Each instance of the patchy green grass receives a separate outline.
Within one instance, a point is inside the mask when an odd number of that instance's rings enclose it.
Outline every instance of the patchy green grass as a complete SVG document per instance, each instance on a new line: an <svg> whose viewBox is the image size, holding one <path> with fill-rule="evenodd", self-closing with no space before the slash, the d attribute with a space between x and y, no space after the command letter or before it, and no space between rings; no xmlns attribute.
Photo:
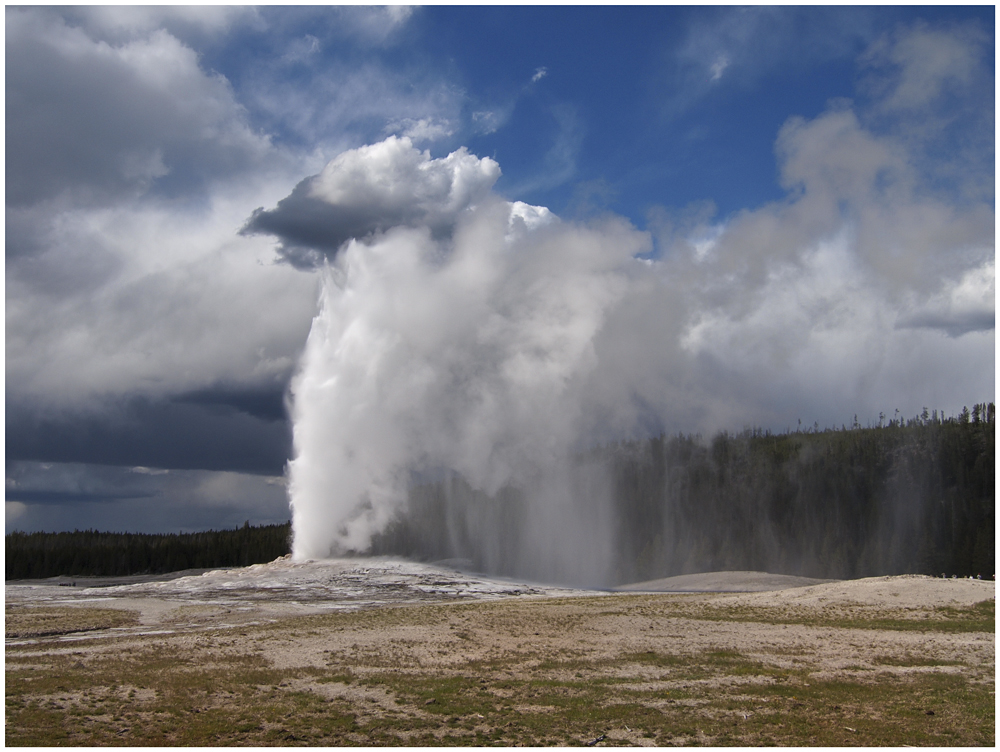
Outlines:
<svg viewBox="0 0 1000 752"><path fill-rule="evenodd" d="M86 665L74 656L47 656L42 669L37 658L8 661L6 681L6 743L10 746L78 745L89 746L121 745L136 746L251 744L285 744L293 736L309 744L329 739L354 727L354 716L346 705L338 708L312 693L292 690L287 686L288 672L275 671L263 657L250 655L213 656L209 665L159 646L154 649L138 649L127 654L89 660ZM295 671L294 676L308 675L307 671ZM19 670L19 664L36 670Z"/></svg>
<svg viewBox="0 0 1000 752"><path fill-rule="evenodd" d="M680 743L710 743L716 745L819 745L823 746L920 744L925 745L991 745L993 737L992 695L983 689L970 688L960 677L922 677L900 681L889 679L867 683L839 682L756 684L727 687L695 686L680 690L623 690L618 681L585 681L511 680L480 688L472 677L449 679L380 676L367 681L382 683L398 693L404 704L424 705L446 731L434 737L437 744L493 743L539 745L567 744L580 745L604 735L606 744L628 742L631 736L645 737L661 745ZM380 741L394 742L390 727L382 726Z"/></svg>
<svg viewBox="0 0 1000 752"><path fill-rule="evenodd" d="M848 609L837 607L814 609L790 607L754 606L719 604L700 595L688 596L676 596L639 607L636 612L659 618L682 618L708 621L741 622L819 627L953 633L984 632L995 633L995 601L991 599L966 607L944 607L920 609L889 609L860 606Z"/></svg>
<svg viewBox="0 0 1000 752"><path fill-rule="evenodd" d="M909 652L899 655L884 655L878 656L872 659L872 663L881 666L913 667L965 666L964 662L952 660L943 660L931 656L915 655Z"/></svg>
<svg viewBox="0 0 1000 752"><path fill-rule="evenodd" d="M134 625L138 623L138 612L106 608L74 607L40 607L7 605L5 609L5 638L28 638L60 635Z"/></svg>
<svg viewBox="0 0 1000 752"><path fill-rule="evenodd" d="M763 619L769 611L709 607L704 600L641 596L604 598L385 608L365 612L289 618L273 624L209 630L191 635L130 636L115 643L51 641L6 648L6 744L10 746L315 746L632 745L638 743L731 746L993 746L996 737L993 668L937 658L913 647L885 648L858 670L820 671L815 654L797 644L758 645L752 655L722 644L698 652L682 641L650 640L653 649L637 649L611 632L596 652L598 630L616 619L663 625L675 617L677 630L692 629L686 618L838 627L842 618L787 614L772 623ZM886 622L919 621L924 632L994 632L990 604ZM291 642L309 647L310 666L277 668L272 655ZM877 614L860 615L847 629L873 629ZM549 641L580 634L580 642L549 648ZM485 648L498 633L509 639L507 648ZM426 654L444 654L437 666L428 664Z"/></svg>

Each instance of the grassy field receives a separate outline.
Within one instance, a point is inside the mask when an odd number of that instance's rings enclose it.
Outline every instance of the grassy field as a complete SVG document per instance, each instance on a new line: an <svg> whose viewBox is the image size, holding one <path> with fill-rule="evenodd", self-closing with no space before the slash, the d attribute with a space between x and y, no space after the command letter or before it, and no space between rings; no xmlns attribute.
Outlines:
<svg viewBox="0 0 1000 752"><path fill-rule="evenodd" d="M726 608L709 599L680 596L623 595L602 597L400 607L297 617L238 627L211 626L145 635L135 629L136 613L109 609L7 607L7 637L20 637L6 648L6 744L10 746L281 745L646 745L993 746L995 742L994 664L982 647L966 651L963 640L996 633L993 600L969 608L927 609L920 613L794 611L763 608Z"/></svg>

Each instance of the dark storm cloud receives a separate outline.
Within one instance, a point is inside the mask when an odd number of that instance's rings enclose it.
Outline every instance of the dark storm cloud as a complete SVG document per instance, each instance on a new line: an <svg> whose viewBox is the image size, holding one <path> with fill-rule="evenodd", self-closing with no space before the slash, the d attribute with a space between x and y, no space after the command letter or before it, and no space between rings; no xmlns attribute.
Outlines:
<svg viewBox="0 0 1000 752"><path fill-rule="evenodd" d="M215 395L201 391L170 400L133 397L92 412L41 412L18 404L8 404L6 420L6 461L82 462L106 465L139 465L166 468L228 470L267 475L281 475L291 450L289 426L285 420L276 418L277 396L265 393L223 393Z"/></svg>
<svg viewBox="0 0 1000 752"><path fill-rule="evenodd" d="M171 470L72 463L7 462L5 487L7 531L55 531L81 529L120 531L173 532L239 526L248 520L253 525L283 523L289 518L283 478L277 477L198 470Z"/></svg>
<svg viewBox="0 0 1000 752"><path fill-rule="evenodd" d="M187 392L174 398L175 402L192 404L202 406L218 414L230 414L234 410L264 421L286 421L288 417L285 402L285 393L283 388L266 390L261 389L215 387Z"/></svg>
<svg viewBox="0 0 1000 752"><path fill-rule="evenodd" d="M265 234L277 237L281 240L279 251L283 258L297 268L310 269L321 265L324 257L333 257L342 244L354 237L362 237L417 218L413 216L398 215L389 219L380 213L378 207L334 207L324 200L315 198L310 193L315 177L301 181L289 196L281 200L274 210L256 209L240 233L245 235Z"/></svg>
<svg viewBox="0 0 1000 752"><path fill-rule="evenodd" d="M918 328L937 329L952 337L958 337L971 332L981 332L990 331L995 328L995 311L983 309L975 311L959 312L923 312L904 318L897 322L897 328Z"/></svg>
<svg viewBox="0 0 1000 752"><path fill-rule="evenodd" d="M353 238L363 238L397 226L426 227L437 237L447 234L461 212L486 197L500 173L497 163L490 159L479 159L462 148L442 159L431 159L429 152L417 150L409 138L392 136L382 142L342 153L328 164L320 174L305 179L272 210L256 209L240 233L245 235L270 234L280 239L279 252L286 261L299 268L319 267L324 258L332 258L343 244Z"/></svg>
<svg viewBox="0 0 1000 752"><path fill-rule="evenodd" d="M111 500L126 499L151 498L159 494L154 491L135 492L121 491L107 491L87 492L73 491L8 489L6 493L6 501L15 501L27 504L43 504L58 505L71 503L102 502Z"/></svg>
<svg viewBox="0 0 1000 752"><path fill-rule="evenodd" d="M60 464L25 462L8 463L5 481L5 499L7 503L18 502L27 505L57 505L97 503L135 499L148 499L160 495L161 491L153 481L155 477L147 472L134 472L127 468L104 466L87 467L79 464Z"/></svg>

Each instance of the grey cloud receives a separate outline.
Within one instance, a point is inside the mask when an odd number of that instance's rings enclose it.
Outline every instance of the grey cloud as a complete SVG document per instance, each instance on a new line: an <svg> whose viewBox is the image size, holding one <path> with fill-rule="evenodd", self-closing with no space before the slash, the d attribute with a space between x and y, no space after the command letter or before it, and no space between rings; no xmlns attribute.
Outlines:
<svg viewBox="0 0 1000 752"><path fill-rule="evenodd" d="M995 77L991 60L992 38L976 24L931 27L923 22L900 28L876 41L861 58L862 72L861 90L866 95L859 110L866 126L880 133L892 133L897 140L906 145L910 161L933 178L935 192L941 195L959 195L969 200L992 202L995 188L994 152L995 146Z"/></svg>
<svg viewBox="0 0 1000 752"><path fill-rule="evenodd" d="M728 303L734 307L766 281L770 264L795 262L802 254L846 231L852 238L856 260L867 276L873 274L884 295L896 305L903 305L902 295L911 291L927 296L992 258L994 218L990 205L928 190L935 178L934 172L922 170L910 157L906 140L878 134L863 126L854 111L837 102L829 110L811 121L793 117L781 131L776 145L782 183L790 192L786 200L730 217L713 253L719 271L747 270L740 297Z"/></svg>
<svg viewBox="0 0 1000 752"><path fill-rule="evenodd" d="M83 29L93 38L113 44L124 42L159 29L165 29L172 35L180 39L210 40L232 29L235 25L244 23L261 27L261 20L257 9L236 6L196 5L189 6L111 5L105 6L71 6L58 9L60 15Z"/></svg>
<svg viewBox="0 0 1000 752"><path fill-rule="evenodd" d="M282 397L315 310L316 281L273 264L273 251L264 239L240 238L234 234L254 206L280 198L305 171L300 161L253 132L227 81L202 69L194 51L160 28L156 18L109 11L107 17L43 8L7 8L7 25L6 422L8 459L224 469L280 474L291 450Z"/></svg>
<svg viewBox="0 0 1000 752"><path fill-rule="evenodd" d="M392 40L408 22L413 13L413 8L400 5L378 6L346 8L336 8L337 18L355 35L374 43L384 44Z"/></svg>
<svg viewBox="0 0 1000 752"><path fill-rule="evenodd" d="M7 261L6 385L8 402L44 402L76 410L94 397L140 394L153 398L194 392L224 384L248 391L281 389L290 375L314 313L316 282L289 268L272 265L273 253L266 241L237 238L234 231L253 204L234 201L230 214L193 217L164 210L123 208L110 213L61 215L34 237L38 248Z"/></svg>
<svg viewBox="0 0 1000 752"><path fill-rule="evenodd" d="M960 279L944 285L943 289L925 301L914 305L897 320L896 328L924 328L940 330L952 337L959 337L968 333L990 331L995 328L995 264L991 259L980 267L969 271Z"/></svg>
<svg viewBox="0 0 1000 752"><path fill-rule="evenodd" d="M126 265L124 260L87 232L76 234L72 241L53 230L52 225L59 223L59 214L46 205L6 207L5 252L7 267L7 297L9 308L10 323L16 322L20 299L19 292L25 288L46 297L66 299L95 293L120 273ZM8 330L8 336L17 339L17 327Z"/></svg>
<svg viewBox="0 0 1000 752"><path fill-rule="evenodd" d="M12 501L24 505L43 505L86 504L129 499L151 499L162 494L161 484L151 484L148 478L130 472L124 468L33 462L7 462L4 495L9 507Z"/></svg>
<svg viewBox="0 0 1000 752"><path fill-rule="evenodd" d="M410 139L392 136L380 143L345 152L330 162L319 175L306 178L272 210L257 209L240 232L245 235L262 233L277 236L280 241L279 253L297 268L315 268L326 258L332 258L343 244L353 238L361 238L399 226L427 227L437 236L447 234L463 211L486 197L500 173L498 165L488 158L480 159L471 155L463 148L443 158L435 159L415 148Z"/></svg>
<svg viewBox="0 0 1000 752"><path fill-rule="evenodd" d="M252 132L225 79L200 71L195 52L161 29L114 46L95 40L46 9L7 8L6 12L7 112L7 204L17 206L58 198L85 205L141 195L155 186L171 195L198 190L211 180L259 165L270 147L266 139Z"/></svg>
<svg viewBox="0 0 1000 752"><path fill-rule="evenodd" d="M238 526L249 520L252 525L283 523L289 518L283 480L276 477L196 470L176 470L153 477L135 472L135 468L66 463L8 462L6 477L6 531L49 531L92 529L114 531L181 532Z"/></svg>
<svg viewBox="0 0 1000 752"><path fill-rule="evenodd" d="M233 410L264 421L284 421L288 419L286 404L286 387L284 382L277 384L277 388L267 389L235 386L217 385L180 394L173 398L175 402L199 405L218 412L227 413Z"/></svg>
<svg viewBox="0 0 1000 752"><path fill-rule="evenodd" d="M62 504L127 499L144 499L160 495L160 488L151 484L148 479L120 468L98 466L90 467L78 464L60 464L16 461L7 464L5 481L5 500L32 504Z"/></svg>
<svg viewBox="0 0 1000 752"><path fill-rule="evenodd" d="M214 398L202 392L175 399L119 398L94 405L88 410L55 410L8 402L6 413L6 461L77 462L104 465L136 465L175 469L231 470L248 473L280 475L291 453L289 424L274 414L272 406L279 396L258 395L256 402L224 393Z"/></svg>
<svg viewBox="0 0 1000 752"><path fill-rule="evenodd" d="M313 178L307 178L298 184L290 195L280 201L274 209L266 210L262 207L256 209L240 231L241 235L264 234L280 238L279 255L298 269L311 269L320 266L325 258L333 256L341 245L352 237L361 237L393 225L383 225L385 218L380 212L357 208L335 209L326 202L313 197L311 190ZM398 217L394 224L398 224L406 218Z"/></svg>
<svg viewBox="0 0 1000 752"><path fill-rule="evenodd" d="M278 39L283 39L305 32L340 45L344 40L357 45L376 47L391 46L405 29L414 13L414 8L406 6L322 6L284 6L280 8L263 7L256 9L266 33Z"/></svg>
<svg viewBox="0 0 1000 752"><path fill-rule="evenodd" d="M151 498L158 495L155 491L138 492L116 491L82 492L51 490L30 490L8 489L6 495L6 501L28 504L61 505L71 503L104 502L109 500L128 499Z"/></svg>
<svg viewBox="0 0 1000 752"><path fill-rule="evenodd" d="M966 312L924 312L901 318L897 323L897 328L917 328L938 329L953 337L958 337L971 332L982 332L995 330L995 313L992 309Z"/></svg>
<svg viewBox="0 0 1000 752"><path fill-rule="evenodd" d="M647 210L647 226L653 234L661 255L677 254L694 255L696 251L694 244L699 238L707 238L714 233L710 222L717 215L717 208L712 200L693 203L680 208L669 209L661 206L654 206Z"/></svg>
<svg viewBox="0 0 1000 752"><path fill-rule="evenodd" d="M862 55L861 62L868 71L864 84L878 101L878 107L883 110L921 110L943 96L967 96L982 76L984 57L989 48L990 38L975 25L965 25L952 28L934 28L923 22L919 22L912 27L898 29L892 34L881 37Z"/></svg>
<svg viewBox="0 0 1000 752"><path fill-rule="evenodd" d="M317 149L326 154L333 154L368 143L385 135L387 126L409 120L415 122L426 120L437 123L459 123L467 96L461 88L441 79L436 73L418 67L392 68L374 59L359 65L354 60L343 60L334 52L282 63L266 58L253 62L241 88L241 95L260 121L283 143L297 144L308 150ZM289 66L294 66L295 87L288 85Z"/></svg>
<svg viewBox="0 0 1000 752"><path fill-rule="evenodd" d="M664 284L672 296L640 292L622 311L635 310L623 322L612 316L598 345L611 366L594 397L619 408L621 426L635 420L622 386L631 378L628 364L646 363L639 371L666 375L659 381L640 378L633 387L658 413L714 430L740 424L794 425L796 417L838 426L837 407L846 403L875 415L886 406L919 413L920 400L958 411L964 401L988 398L993 389L994 265L995 220L992 205L974 191L941 189L939 175L965 158L956 150L916 152L906 121L922 122L923 112L907 110L873 128L871 119L846 102L835 102L815 119L792 118L781 131L775 146L786 199L714 221L711 207L692 207L683 212L655 211L649 220L661 246ZM976 174L958 172L960 186L976 181ZM661 342L662 351L640 351L645 342Z"/></svg>

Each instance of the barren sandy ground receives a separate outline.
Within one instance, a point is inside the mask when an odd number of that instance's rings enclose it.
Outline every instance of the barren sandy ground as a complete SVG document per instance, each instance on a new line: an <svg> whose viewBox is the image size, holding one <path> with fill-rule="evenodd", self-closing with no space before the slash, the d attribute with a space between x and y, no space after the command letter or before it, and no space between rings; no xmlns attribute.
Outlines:
<svg viewBox="0 0 1000 752"><path fill-rule="evenodd" d="M623 592L751 592L774 591L826 583L835 581L752 571L721 571L705 573L683 575L620 586L615 590Z"/></svg>
<svg viewBox="0 0 1000 752"><path fill-rule="evenodd" d="M705 744L993 744L995 636L976 605L995 600L994 582L908 576L825 582L750 572L711 573L638 584L627 593L602 593L487 578L450 569L385 559L352 559L294 564L287 560L241 569L103 587L82 587L84 580L7 583L7 744L217 744ZM177 656L182 665L159 668L195 685L158 685L150 656ZM255 684L217 689L238 667L255 673ZM962 703L976 702L976 717L962 717ZM204 725L218 710L220 723ZM235 716L251 719L229 728Z"/></svg>

